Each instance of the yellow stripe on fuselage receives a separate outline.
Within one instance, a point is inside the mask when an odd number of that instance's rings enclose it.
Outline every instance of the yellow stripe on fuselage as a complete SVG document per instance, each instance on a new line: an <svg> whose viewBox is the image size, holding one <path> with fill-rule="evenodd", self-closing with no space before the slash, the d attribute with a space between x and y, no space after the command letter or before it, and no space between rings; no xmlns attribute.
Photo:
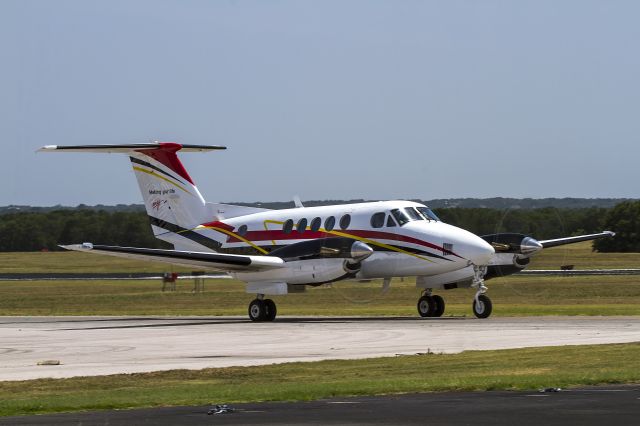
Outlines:
<svg viewBox="0 0 640 426"><path fill-rule="evenodd" d="M237 234L219 227L209 226L204 226L200 226L193 229L195 230L205 228L214 230L225 234L238 239L246 243L255 249L264 254L268 254L269 252L259 246Z"/></svg>
<svg viewBox="0 0 640 426"><path fill-rule="evenodd" d="M363 237L359 237L351 234L337 231L329 231L327 232L334 235L341 236L351 238L362 242L391 250L397 252L405 254L424 260L434 263L437 263L432 260L427 258L393 246Z"/></svg>
<svg viewBox="0 0 640 426"><path fill-rule="evenodd" d="M373 245L393 251L400 253L406 254L413 257L433 263L437 263L430 259L390 245L366 238L353 235L345 232L335 231L328 231L322 228L317 231L333 235L345 237L353 239L369 244ZM281 221L271 220L265 220L264 222L266 231L267 229L267 223L271 223L281 225L285 223ZM273 245L275 245L275 241L272 241ZM310 229L308 226L306 229Z"/></svg>

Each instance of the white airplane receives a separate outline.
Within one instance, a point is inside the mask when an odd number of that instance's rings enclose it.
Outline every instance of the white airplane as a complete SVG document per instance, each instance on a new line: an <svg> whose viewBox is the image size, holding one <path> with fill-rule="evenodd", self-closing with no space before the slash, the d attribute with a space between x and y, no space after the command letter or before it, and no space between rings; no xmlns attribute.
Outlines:
<svg viewBox="0 0 640 426"><path fill-rule="evenodd" d="M275 303L264 296L303 292L307 287L347 279L383 279L383 285L389 287L392 277L416 277L416 286L423 291L416 306L421 317L440 317L445 309L444 299L432 292L457 288L476 288L472 306L476 318L488 318L493 306L486 292L485 280L518 272L526 267L531 257L544 248L613 236L610 232L542 241L520 234L507 233L479 236L457 227L443 223L427 206L411 201L386 201L304 208L298 201L294 209L272 210L206 202L177 156L177 151L191 152L227 149L221 146L183 145L166 142L140 144L120 145L44 146L40 152L77 152L122 153L128 155L141 191L154 235L174 246L174 250L110 246L87 243L61 246L65 249L160 262L225 272L246 284L246 292L258 295L249 305L248 314L251 321L274 321L277 311Z"/></svg>

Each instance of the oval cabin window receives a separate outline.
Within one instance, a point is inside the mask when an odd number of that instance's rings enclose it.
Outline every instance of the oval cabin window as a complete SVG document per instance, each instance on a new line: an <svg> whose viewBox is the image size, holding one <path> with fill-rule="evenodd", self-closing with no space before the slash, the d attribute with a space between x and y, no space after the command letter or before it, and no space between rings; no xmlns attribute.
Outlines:
<svg viewBox="0 0 640 426"><path fill-rule="evenodd" d="M351 220L351 218L350 214L345 214L340 220L340 228L344 230L348 228L350 224Z"/></svg>
<svg viewBox="0 0 640 426"><path fill-rule="evenodd" d="M289 219L285 221L283 225L283 233L288 234L289 234L292 232L293 226L293 220L291 219Z"/></svg>
<svg viewBox="0 0 640 426"><path fill-rule="evenodd" d="M372 227L375 228L380 228L384 225L385 221L386 213L384 212L378 212L374 214L373 214L370 222Z"/></svg>

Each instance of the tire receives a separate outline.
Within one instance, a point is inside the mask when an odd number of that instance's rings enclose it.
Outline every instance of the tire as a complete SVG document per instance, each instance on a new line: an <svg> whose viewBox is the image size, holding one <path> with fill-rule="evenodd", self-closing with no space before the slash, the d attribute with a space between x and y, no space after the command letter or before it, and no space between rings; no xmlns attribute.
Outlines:
<svg viewBox="0 0 640 426"><path fill-rule="evenodd" d="M443 314L445 310L445 302L443 298L441 296L437 295L433 295L432 298L434 302L435 306L433 317L441 317Z"/></svg>
<svg viewBox="0 0 640 426"><path fill-rule="evenodd" d="M266 299L263 301L266 309L265 317L264 320L267 321L272 321L276 318L277 312L277 310L276 305L274 301L270 299Z"/></svg>
<svg viewBox="0 0 640 426"><path fill-rule="evenodd" d="M254 299L249 305L248 312L250 320L256 322L260 322L265 320L266 316L266 309L265 304L262 300Z"/></svg>
<svg viewBox="0 0 640 426"><path fill-rule="evenodd" d="M421 317L432 317L435 312L436 307L433 298L430 296L423 296L418 300L417 307L418 312Z"/></svg>
<svg viewBox="0 0 640 426"><path fill-rule="evenodd" d="M476 303L476 299L474 299L473 304L473 311L476 317L482 319L487 318L491 315L492 309L492 303L488 296L482 294L477 297L479 304Z"/></svg>

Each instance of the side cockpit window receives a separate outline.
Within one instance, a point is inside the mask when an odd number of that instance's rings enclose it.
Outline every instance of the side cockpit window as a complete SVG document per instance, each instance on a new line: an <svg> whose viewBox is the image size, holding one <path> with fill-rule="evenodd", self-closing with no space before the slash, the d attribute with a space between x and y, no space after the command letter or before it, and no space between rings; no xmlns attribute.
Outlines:
<svg viewBox="0 0 640 426"><path fill-rule="evenodd" d="M387 222L386 226L389 227L395 227L396 225L396 224L391 214L387 218Z"/></svg>
<svg viewBox="0 0 640 426"><path fill-rule="evenodd" d="M393 216L399 225L402 226L412 220L410 218L404 211L405 210L397 209L392 209L391 212Z"/></svg>

